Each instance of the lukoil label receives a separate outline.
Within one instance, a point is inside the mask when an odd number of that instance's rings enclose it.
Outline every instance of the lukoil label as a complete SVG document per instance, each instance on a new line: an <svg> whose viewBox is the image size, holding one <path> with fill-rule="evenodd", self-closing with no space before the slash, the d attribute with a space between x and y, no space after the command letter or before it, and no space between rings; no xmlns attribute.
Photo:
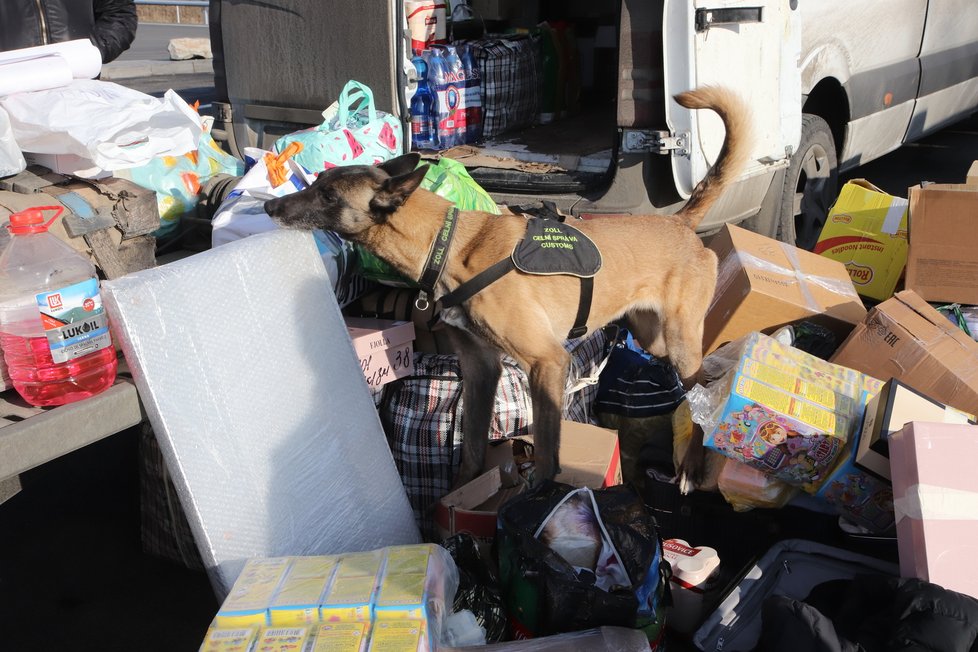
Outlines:
<svg viewBox="0 0 978 652"><path fill-rule="evenodd" d="M93 278L54 291L37 294L36 299L42 323L54 363L61 363L84 356L111 345L107 316L104 311L100 297L97 279Z"/></svg>

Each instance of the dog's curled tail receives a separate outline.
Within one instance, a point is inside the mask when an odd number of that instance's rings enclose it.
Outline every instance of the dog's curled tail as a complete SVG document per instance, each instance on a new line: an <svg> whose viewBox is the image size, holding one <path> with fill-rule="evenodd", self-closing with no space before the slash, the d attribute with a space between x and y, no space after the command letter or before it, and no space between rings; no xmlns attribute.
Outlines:
<svg viewBox="0 0 978 652"><path fill-rule="evenodd" d="M726 187L738 177L749 159L752 136L752 127L749 108L741 97L731 90L716 86L705 86L676 95L675 99L681 106L691 109L711 109L719 115L725 127L725 140L717 159L703 180L694 188L688 201L679 214L690 228L695 229Z"/></svg>

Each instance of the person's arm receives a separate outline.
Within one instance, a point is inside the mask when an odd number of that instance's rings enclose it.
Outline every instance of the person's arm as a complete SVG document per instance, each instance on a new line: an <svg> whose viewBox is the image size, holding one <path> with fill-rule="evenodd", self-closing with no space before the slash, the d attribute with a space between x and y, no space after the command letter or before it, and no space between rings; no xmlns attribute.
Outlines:
<svg viewBox="0 0 978 652"><path fill-rule="evenodd" d="M95 21L92 32L91 39L101 52L103 64L114 60L123 52L129 48L135 36L138 22L136 8L134 0L93 0Z"/></svg>

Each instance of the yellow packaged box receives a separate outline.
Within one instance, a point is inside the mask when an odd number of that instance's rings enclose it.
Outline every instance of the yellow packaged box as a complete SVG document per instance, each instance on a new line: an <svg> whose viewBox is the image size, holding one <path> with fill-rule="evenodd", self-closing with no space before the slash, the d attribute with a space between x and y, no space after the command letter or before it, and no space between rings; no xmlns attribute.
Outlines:
<svg viewBox="0 0 978 652"><path fill-rule="evenodd" d="M384 558L384 550L377 550L368 552L348 554L341 557L331 584L320 606L320 619L325 622L362 621L371 621L373 617L373 610L378 578Z"/></svg>
<svg viewBox="0 0 978 652"><path fill-rule="evenodd" d="M320 618L319 607L332 579L339 558L335 556L311 556L294 558L269 606L269 622L275 626L302 625L319 622Z"/></svg>
<svg viewBox="0 0 978 652"><path fill-rule="evenodd" d="M421 652L429 649L425 622L421 620L393 620L376 622L372 630L369 652Z"/></svg>
<svg viewBox="0 0 978 652"><path fill-rule="evenodd" d="M813 252L844 263L860 296L882 301L892 297L906 264L908 251L908 200L890 195L865 180L858 179L846 182L829 214Z"/></svg>
<svg viewBox="0 0 978 652"><path fill-rule="evenodd" d="M218 627L240 627L254 624L263 625L268 624L268 608L279 585L291 562L291 558L274 558L252 559L248 560L217 614L213 623Z"/></svg>
<svg viewBox="0 0 978 652"><path fill-rule="evenodd" d="M311 629L305 626L296 626L294 627L264 627L260 630L254 652L304 652L306 646L310 639Z"/></svg>
<svg viewBox="0 0 978 652"><path fill-rule="evenodd" d="M257 625L243 628L213 628L209 629L198 652L250 652L259 632Z"/></svg>
<svg viewBox="0 0 978 652"><path fill-rule="evenodd" d="M374 614L376 621L389 620L420 619L427 620L443 615L431 612L441 609L437 605L444 605L443 584L440 577L443 569L450 563L443 549L433 544L391 547L387 549L387 557L376 600ZM441 555L440 563L433 559L433 555Z"/></svg>
<svg viewBox="0 0 978 652"><path fill-rule="evenodd" d="M320 624L315 630L313 646L309 652L366 652L369 638L370 622L340 622Z"/></svg>
<svg viewBox="0 0 978 652"><path fill-rule="evenodd" d="M832 364L756 332L717 350L704 361L704 367L721 371L707 387L696 386L689 394L694 420L704 428L706 445L726 456L753 467L791 485L799 486L820 482L834 466L862 414L863 408L860 398L866 391L877 391L881 382L853 370Z"/></svg>

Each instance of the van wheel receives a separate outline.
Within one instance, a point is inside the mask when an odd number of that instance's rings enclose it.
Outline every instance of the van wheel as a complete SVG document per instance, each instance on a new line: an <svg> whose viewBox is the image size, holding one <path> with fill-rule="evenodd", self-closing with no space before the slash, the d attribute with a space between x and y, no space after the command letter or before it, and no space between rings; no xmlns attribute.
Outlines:
<svg viewBox="0 0 978 652"><path fill-rule="evenodd" d="M799 147L792 157L786 173L779 214L777 238L784 242L792 243L803 249L810 250L814 248L831 207L837 198L838 188L838 165L834 139L830 127L821 117L810 114L802 114L802 131Z"/></svg>

